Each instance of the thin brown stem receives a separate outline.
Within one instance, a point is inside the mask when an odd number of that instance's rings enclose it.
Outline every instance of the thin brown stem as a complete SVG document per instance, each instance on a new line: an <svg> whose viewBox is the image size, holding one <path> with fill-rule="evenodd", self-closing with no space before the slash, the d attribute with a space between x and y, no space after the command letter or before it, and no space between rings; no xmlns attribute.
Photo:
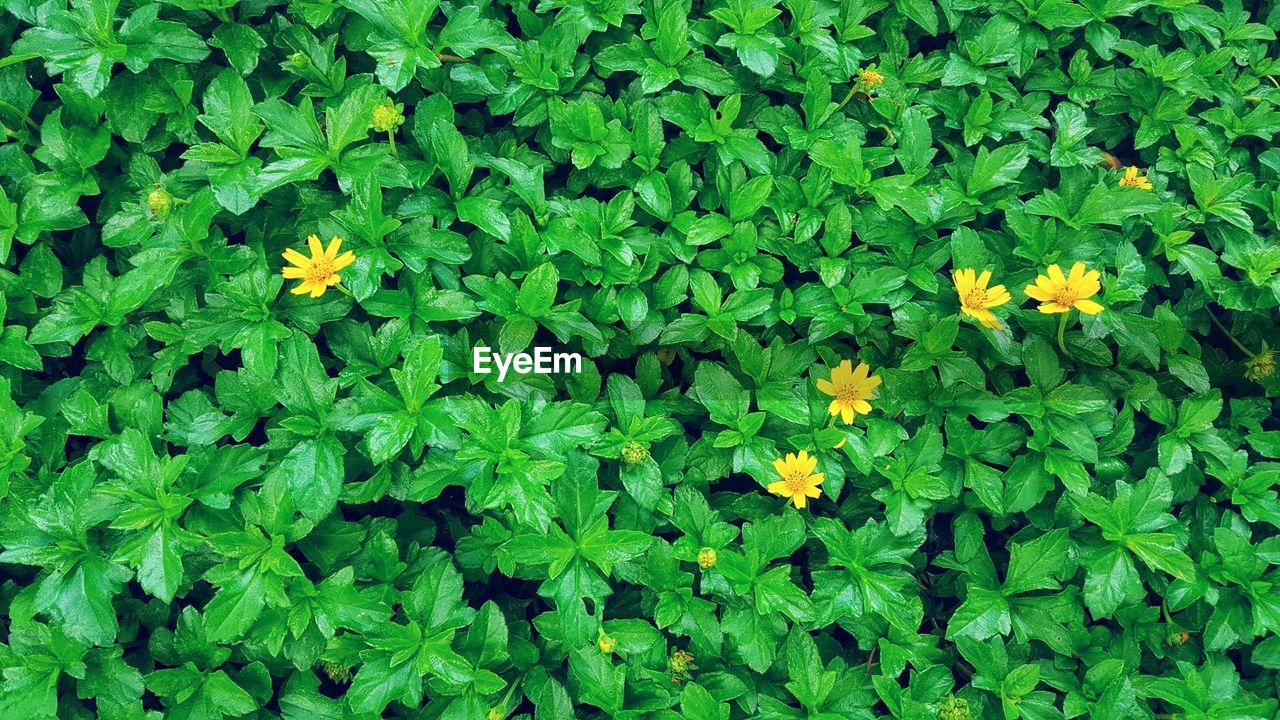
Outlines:
<svg viewBox="0 0 1280 720"><path fill-rule="evenodd" d="M1256 355L1242 344L1216 317L1213 312L1205 308L1211 320L1232 342L1239 349L1247 356L1252 359Z"/></svg>

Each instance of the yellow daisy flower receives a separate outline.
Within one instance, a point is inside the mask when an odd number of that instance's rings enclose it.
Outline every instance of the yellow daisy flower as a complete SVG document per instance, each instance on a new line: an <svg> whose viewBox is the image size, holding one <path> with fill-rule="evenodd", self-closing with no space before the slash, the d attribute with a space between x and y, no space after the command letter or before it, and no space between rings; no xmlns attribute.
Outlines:
<svg viewBox="0 0 1280 720"><path fill-rule="evenodd" d="M864 68L858 70L859 80L865 90L869 92L884 83L885 77L880 73L874 70Z"/></svg>
<svg viewBox="0 0 1280 720"><path fill-rule="evenodd" d="M1140 175L1140 169L1132 166L1126 168L1124 175L1120 180L1118 184L1119 187L1133 187L1145 190L1152 190L1153 186L1145 175Z"/></svg>
<svg viewBox="0 0 1280 720"><path fill-rule="evenodd" d="M1056 264L1049 265L1047 275L1038 276L1034 284L1027 285L1025 291L1028 296L1040 302L1039 311L1047 314L1068 312L1073 308L1090 315L1097 315L1103 311L1104 307L1095 301L1088 299L1100 291L1100 271L1087 269L1084 263L1076 262L1072 267L1068 276L1064 276L1060 267Z"/></svg>
<svg viewBox="0 0 1280 720"><path fill-rule="evenodd" d="M824 473L812 473L818 463L816 457L811 456L805 451L801 451L799 455L788 453L785 458L776 459L773 464L782 479L769 484L767 488L771 493L789 498L797 508L805 508L808 498L817 498L821 496L821 485L824 480Z"/></svg>
<svg viewBox="0 0 1280 720"><path fill-rule="evenodd" d="M356 261L353 251L338 254L343 239L336 236L332 238L327 249L323 248L317 235L310 235L307 240L311 254L310 258L291 248L284 250L283 257L294 266L282 268L282 276L287 279L299 279L303 282L290 291L298 295L309 293L312 298L320 297L330 287L337 285L342 278L336 273Z"/></svg>
<svg viewBox="0 0 1280 720"><path fill-rule="evenodd" d="M1003 329L1003 325L998 321L990 309L1005 304L1011 300L1011 296L1003 285L987 286L991 276L991 271L985 269L979 276L973 268L964 268L953 273L953 281L960 300L962 313L976 319L985 327L992 329Z"/></svg>
<svg viewBox="0 0 1280 720"><path fill-rule="evenodd" d="M882 382L878 375L869 375L869 366L865 363L860 363L854 370L850 360L844 360L832 371L830 380L817 379L817 387L822 393L834 397L828 408L832 416L840 415L846 424L851 424L857 414L865 414L871 412L870 400L874 390Z"/></svg>

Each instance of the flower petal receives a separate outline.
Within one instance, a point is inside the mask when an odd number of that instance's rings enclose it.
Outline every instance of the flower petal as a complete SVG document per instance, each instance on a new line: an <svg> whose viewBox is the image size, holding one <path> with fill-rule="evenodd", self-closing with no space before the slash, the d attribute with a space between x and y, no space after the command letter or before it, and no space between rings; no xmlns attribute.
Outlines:
<svg viewBox="0 0 1280 720"><path fill-rule="evenodd" d="M1064 313L1069 312L1070 308L1055 302L1049 302L1039 305L1038 310L1042 313L1049 314Z"/></svg>
<svg viewBox="0 0 1280 720"><path fill-rule="evenodd" d="M301 279L306 277L306 270L298 267L284 267L281 272L285 279Z"/></svg>
<svg viewBox="0 0 1280 720"><path fill-rule="evenodd" d="M835 396L835 386L830 381L820 378L816 380L816 382L819 391L830 396Z"/></svg>
<svg viewBox="0 0 1280 720"><path fill-rule="evenodd" d="M773 494L787 496L789 494L786 482L782 481L777 481L770 483L767 487L768 491Z"/></svg>
<svg viewBox="0 0 1280 720"><path fill-rule="evenodd" d="M847 424L852 424L856 414L854 408L848 405L846 405L841 408L842 420Z"/></svg>
<svg viewBox="0 0 1280 720"><path fill-rule="evenodd" d="M1100 304L1094 301L1087 299L1079 299L1074 303L1074 307L1084 313L1090 315L1096 315L1101 313L1105 308Z"/></svg>
<svg viewBox="0 0 1280 720"><path fill-rule="evenodd" d="M321 258L324 254L324 251L321 242L317 236L313 234L308 237L308 244L313 260Z"/></svg>
<svg viewBox="0 0 1280 720"><path fill-rule="evenodd" d="M777 472L781 475L786 475L786 466L783 459L779 458L773 461L773 466Z"/></svg>
<svg viewBox="0 0 1280 720"><path fill-rule="evenodd" d="M333 261L333 266L335 270L340 270L351 265L356 259L355 255L352 251L348 251L336 257Z"/></svg>
<svg viewBox="0 0 1280 720"><path fill-rule="evenodd" d="M832 370L831 378L832 382L838 385L847 380L852 374L852 365L850 360L842 360L837 367Z"/></svg>
<svg viewBox="0 0 1280 720"><path fill-rule="evenodd" d="M286 248L282 254L285 260L294 265L304 268L311 267L311 260L292 248Z"/></svg>
<svg viewBox="0 0 1280 720"><path fill-rule="evenodd" d="M1024 293L1029 297L1035 300L1043 302L1048 302L1053 300L1054 296L1053 294L1034 284L1029 284L1024 289Z"/></svg>
<svg viewBox="0 0 1280 720"><path fill-rule="evenodd" d="M333 236L325 252L325 257L333 261L338 255L339 250L343 241L341 237Z"/></svg>
<svg viewBox="0 0 1280 720"><path fill-rule="evenodd" d="M986 288L991 277L992 273L989 269L985 269L977 279L976 284L977 288Z"/></svg>
<svg viewBox="0 0 1280 720"><path fill-rule="evenodd" d="M868 375L870 370L869 366L864 362L860 362L853 374L852 380L856 385L864 381Z"/></svg>
<svg viewBox="0 0 1280 720"><path fill-rule="evenodd" d="M1061 268L1056 264L1051 264L1048 268L1048 275L1049 279L1058 286L1063 286L1067 282Z"/></svg>
<svg viewBox="0 0 1280 720"><path fill-rule="evenodd" d="M1078 286L1085 276L1086 268L1085 263L1076 261L1072 267L1067 280L1068 284L1074 287Z"/></svg>

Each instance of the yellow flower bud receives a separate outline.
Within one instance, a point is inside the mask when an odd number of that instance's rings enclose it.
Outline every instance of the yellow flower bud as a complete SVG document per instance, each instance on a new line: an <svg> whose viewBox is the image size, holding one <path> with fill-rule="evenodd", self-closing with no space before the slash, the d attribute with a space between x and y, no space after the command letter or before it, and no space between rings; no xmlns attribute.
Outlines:
<svg viewBox="0 0 1280 720"><path fill-rule="evenodd" d="M500 709L495 707L490 709L487 714L487 720L501 720L505 717L505 713Z"/></svg>
<svg viewBox="0 0 1280 720"><path fill-rule="evenodd" d="M687 652L676 650L669 659L668 667L671 672L677 674L682 674L687 672L693 665L694 656Z"/></svg>
<svg viewBox="0 0 1280 720"><path fill-rule="evenodd" d="M601 634L597 642L597 644L601 652L608 654L610 654L616 651L618 642L616 638L613 636Z"/></svg>
<svg viewBox="0 0 1280 720"><path fill-rule="evenodd" d="M621 456L624 462L628 465L634 466L643 463L649 456L648 449L642 444L638 442L629 440L621 447Z"/></svg>
<svg viewBox="0 0 1280 720"><path fill-rule="evenodd" d="M378 132L390 132L403 123L405 119L401 113L403 105L393 104L389 99L372 109L371 127Z"/></svg>
<svg viewBox="0 0 1280 720"><path fill-rule="evenodd" d="M866 91L871 91L884 83L885 77L877 71L863 68L858 71L859 79L860 83Z"/></svg>
<svg viewBox="0 0 1280 720"><path fill-rule="evenodd" d="M156 183L146 196L146 203L151 213L152 218L157 219L164 219L168 217L172 209L174 197L158 183Z"/></svg>
<svg viewBox="0 0 1280 720"><path fill-rule="evenodd" d="M698 564L704 569L708 569L714 566L718 559L717 551L713 548L705 547L699 551L697 558Z"/></svg>

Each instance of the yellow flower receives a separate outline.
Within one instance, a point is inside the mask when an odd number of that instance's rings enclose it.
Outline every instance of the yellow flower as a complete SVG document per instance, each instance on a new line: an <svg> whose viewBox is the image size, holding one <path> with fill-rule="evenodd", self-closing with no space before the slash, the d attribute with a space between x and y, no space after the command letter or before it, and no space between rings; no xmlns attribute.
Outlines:
<svg viewBox="0 0 1280 720"><path fill-rule="evenodd" d="M885 81L885 77L877 71L864 68L858 70L859 80L865 90L870 91L881 85Z"/></svg>
<svg viewBox="0 0 1280 720"><path fill-rule="evenodd" d="M379 132L390 132L400 125L404 123L405 119L401 113L403 105L394 103L390 100L386 100L373 109L371 118L370 127Z"/></svg>
<svg viewBox="0 0 1280 720"><path fill-rule="evenodd" d="M714 548L708 547L702 547L697 556L697 561L700 567L704 569L709 569L717 564L718 558L717 552Z"/></svg>
<svg viewBox="0 0 1280 720"><path fill-rule="evenodd" d="M282 276L287 279L299 279L304 281L290 291L298 295L309 293L312 298L320 297L328 288L338 284L342 278L336 273L354 262L356 256L350 251L338 254L343 239L336 236L332 238L327 249L323 249L318 236L310 235L308 241L311 257L309 258L291 248L284 250L283 257L295 267L283 267Z"/></svg>
<svg viewBox="0 0 1280 720"><path fill-rule="evenodd" d="M1124 175L1118 183L1118 187L1133 187L1145 190L1152 190L1153 187L1146 176L1140 174L1139 168L1130 166L1126 168Z"/></svg>
<svg viewBox="0 0 1280 720"><path fill-rule="evenodd" d="M1071 268L1069 276L1064 276L1061 269L1056 263L1048 266L1048 274L1038 276L1034 284L1027 285L1025 291L1028 296L1041 302L1038 311L1048 314L1069 312L1073 307L1088 315L1097 315L1103 311L1104 307L1095 301L1088 299L1100 291L1100 273L1096 270L1087 270L1083 263L1077 261Z"/></svg>
<svg viewBox="0 0 1280 720"><path fill-rule="evenodd" d="M870 412L871 406L868 401L872 396L874 389L881 384L881 378L876 375L868 375L870 369L866 363L859 363L855 371L850 360L844 360L832 371L830 380L817 379L817 386L820 391L834 398L829 406L829 411L832 416L840 415L846 424L851 424L857 414L865 414Z"/></svg>
<svg viewBox="0 0 1280 720"><path fill-rule="evenodd" d="M1003 326L989 309L1005 304L1012 298L1003 285L987 287L991 274L990 270L985 270L978 276L973 268L965 268L953 273L953 279L961 304L962 313L976 319L984 326L991 329L1002 329Z"/></svg>
<svg viewBox="0 0 1280 720"><path fill-rule="evenodd" d="M789 498L797 508L804 508L808 498L819 498L822 490L818 487L824 480L824 474L811 472L816 468L817 459L802 450L798 455L788 453L784 459L780 458L774 461L774 467L782 479L769 484L767 488L771 493Z"/></svg>

